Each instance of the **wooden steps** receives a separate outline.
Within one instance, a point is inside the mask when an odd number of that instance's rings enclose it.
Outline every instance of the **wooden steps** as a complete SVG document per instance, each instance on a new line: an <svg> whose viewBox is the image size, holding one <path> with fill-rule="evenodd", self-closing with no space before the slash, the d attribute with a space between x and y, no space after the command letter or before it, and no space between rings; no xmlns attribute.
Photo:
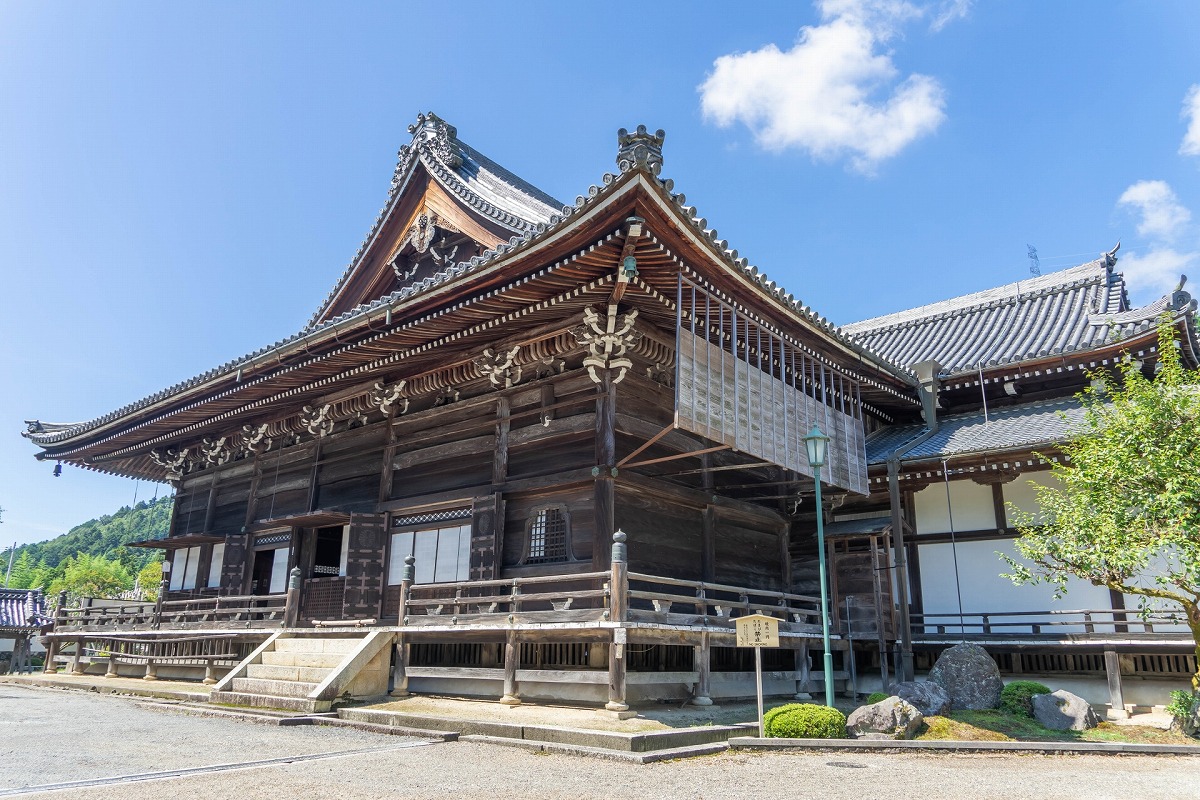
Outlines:
<svg viewBox="0 0 1200 800"><path fill-rule="evenodd" d="M237 669L211 693L210 701L214 704L315 713L328 712L335 697L326 697L322 691L339 672L355 667L347 663L363 644L367 634L333 635L316 633L296 636L277 636L270 640Z"/></svg>

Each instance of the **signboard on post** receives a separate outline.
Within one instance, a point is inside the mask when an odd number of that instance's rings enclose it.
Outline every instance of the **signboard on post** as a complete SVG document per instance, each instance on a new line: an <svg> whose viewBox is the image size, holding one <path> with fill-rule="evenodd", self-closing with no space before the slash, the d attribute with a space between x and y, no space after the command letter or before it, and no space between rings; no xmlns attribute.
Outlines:
<svg viewBox="0 0 1200 800"><path fill-rule="evenodd" d="M762 668L761 649L765 647L779 647L779 619L759 613L735 619L737 646L754 648L755 654L757 700L760 738L765 736L763 714Z"/></svg>
<svg viewBox="0 0 1200 800"><path fill-rule="evenodd" d="M737 647L779 647L779 619L759 613L735 619L737 642Z"/></svg>

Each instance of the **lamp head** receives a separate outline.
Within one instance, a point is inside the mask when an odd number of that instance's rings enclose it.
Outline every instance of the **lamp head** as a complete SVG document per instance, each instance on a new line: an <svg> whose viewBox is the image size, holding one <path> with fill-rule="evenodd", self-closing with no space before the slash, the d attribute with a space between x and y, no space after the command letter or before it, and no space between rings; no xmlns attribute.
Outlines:
<svg viewBox="0 0 1200 800"><path fill-rule="evenodd" d="M828 445L830 438L822 432L815 424L808 434L804 439L807 451L809 465L814 468L822 467L826 462Z"/></svg>

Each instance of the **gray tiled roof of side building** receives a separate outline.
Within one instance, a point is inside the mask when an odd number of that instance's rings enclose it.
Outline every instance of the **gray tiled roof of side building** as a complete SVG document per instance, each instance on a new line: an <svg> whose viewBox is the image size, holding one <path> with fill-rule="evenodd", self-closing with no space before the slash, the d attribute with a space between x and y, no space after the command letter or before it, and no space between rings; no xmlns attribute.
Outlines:
<svg viewBox="0 0 1200 800"><path fill-rule="evenodd" d="M883 358L907 367L931 358L940 364L945 375L1100 346L1129 333L1156 316L1149 307L1130 311L1122 275L1114 270L1115 255L1106 254L1094 261L1066 270L843 326L842 331L855 341Z"/></svg>
<svg viewBox="0 0 1200 800"><path fill-rule="evenodd" d="M985 415L982 410L944 417L940 422L938 431L929 439L902 455L905 461L958 456L987 451L998 452L1026 447L1046 446L1065 440L1084 421L1084 409L1077 399L1068 398L1054 401L1042 401L992 410ZM927 429L921 423L886 428L871 435L866 440L867 459L870 464L884 463L890 453L903 444L913 440Z"/></svg>

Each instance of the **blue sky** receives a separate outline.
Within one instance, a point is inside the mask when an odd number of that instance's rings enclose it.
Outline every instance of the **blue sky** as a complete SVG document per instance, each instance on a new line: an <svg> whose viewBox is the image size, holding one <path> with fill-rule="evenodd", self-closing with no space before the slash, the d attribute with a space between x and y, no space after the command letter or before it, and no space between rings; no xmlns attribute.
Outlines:
<svg viewBox="0 0 1200 800"><path fill-rule="evenodd" d="M642 124L667 130L664 173L740 253L834 322L848 322L1028 277L1027 244L1037 246L1044 273L1088 260L1122 240L1122 267L1139 302L1162 295L1182 272L1200 270L1200 15L1193 2L928 2L829 0L823 3L498 4L286 3L0 3L0 360L4 382L0 397L0 544L40 540L153 493L155 487L69 468L56 480L19 433L25 417L68 422L97 416L299 330L340 275L385 199L398 149L418 111L433 110L456 126L462 139L566 203L614 168L616 128Z"/></svg>

